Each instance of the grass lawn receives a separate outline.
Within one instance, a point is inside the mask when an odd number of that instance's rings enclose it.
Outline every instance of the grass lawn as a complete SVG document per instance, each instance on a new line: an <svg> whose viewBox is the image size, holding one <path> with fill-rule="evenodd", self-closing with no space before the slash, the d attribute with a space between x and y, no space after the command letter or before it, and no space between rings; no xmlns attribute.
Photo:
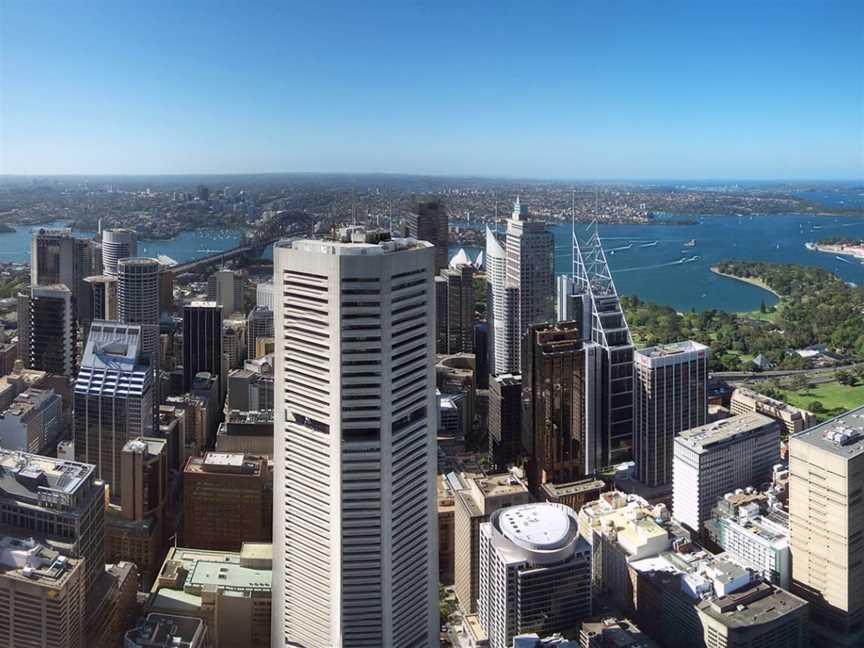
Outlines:
<svg viewBox="0 0 864 648"><path fill-rule="evenodd" d="M860 381L853 386L842 385L837 381L813 385L802 391L794 391L787 388L782 389L782 400L797 407L808 409L810 404L814 401L818 401L822 403L826 411L818 415L819 420L827 419L864 404L864 385Z"/></svg>

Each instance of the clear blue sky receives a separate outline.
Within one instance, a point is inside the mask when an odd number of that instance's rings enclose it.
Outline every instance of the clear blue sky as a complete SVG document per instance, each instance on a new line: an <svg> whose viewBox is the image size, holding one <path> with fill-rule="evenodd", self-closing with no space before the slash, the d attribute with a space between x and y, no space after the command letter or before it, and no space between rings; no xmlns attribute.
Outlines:
<svg viewBox="0 0 864 648"><path fill-rule="evenodd" d="M304 171L380 172L570 178L864 178L864 2L724 1L655 2L651 1L474 2L317 2L72 2L0 0L0 173L214 173Z"/></svg>

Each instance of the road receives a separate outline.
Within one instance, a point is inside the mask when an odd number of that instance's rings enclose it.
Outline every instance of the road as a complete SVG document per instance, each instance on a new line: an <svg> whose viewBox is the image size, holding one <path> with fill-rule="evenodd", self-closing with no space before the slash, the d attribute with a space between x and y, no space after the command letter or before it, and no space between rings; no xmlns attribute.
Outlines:
<svg viewBox="0 0 864 648"><path fill-rule="evenodd" d="M864 362L853 363L853 364L836 367L796 370L777 370L757 372L712 372L711 376L733 382L745 380L757 380L775 378L790 377L796 375L804 375L810 377L816 382L827 382L833 379L834 373L841 369L848 370L860 368L864 368Z"/></svg>

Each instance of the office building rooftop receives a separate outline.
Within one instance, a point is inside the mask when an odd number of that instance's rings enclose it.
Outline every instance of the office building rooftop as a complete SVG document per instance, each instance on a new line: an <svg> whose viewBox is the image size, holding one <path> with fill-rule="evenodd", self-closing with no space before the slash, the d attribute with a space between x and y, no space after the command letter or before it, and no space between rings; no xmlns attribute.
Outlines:
<svg viewBox="0 0 864 648"><path fill-rule="evenodd" d="M376 230L369 230L360 226L342 229L338 235L338 240L293 240L277 242L276 247L287 248L302 252L342 256L349 255L380 255L415 249L429 248L434 247L432 243L409 238L393 238L390 233Z"/></svg>
<svg viewBox="0 0 864 648"><path fill-rule="evenodd" d="M53 493L57 495L73 495L83 486L87 484L89 478L93 475L95 467L89 464L57 459L15 451L0 448L0 494L17 499L39 504Z"/></svg>
<svg viewBox="0 0 864 648"><path fill-rule="evenodd" d="M776 424L775 420L757 413L750 412L717 421L695 428L683 431L676 437L675 442L687 446L700 453L706 451L712 446L730 441L739 436L743 436L768 425Z"/></svg>
<svg viewBox="0 0 864 648"><path fill-rule="evenodd" d="M793 440L807 443L819 449L844 458L848 460L859 456L864 450L864 405L821 424L813 427L793 437Z"/></svg>
<svg viewBox="0 0 864 648"><path fill-rule="evenodd" d="M81 560L67 557L31 538L7 535L0 538L0 572L4 577L18 579L54 587L61 588L67 576Z"/></svg>
<svg viewBox="0 0 864 648"><path fill-rule="evenodd" d="M197 648L203 645L204 629L204 622L199 618L154 613L150 613L143 624L127 632L125 638L125 646L132 648Z"/></svg>

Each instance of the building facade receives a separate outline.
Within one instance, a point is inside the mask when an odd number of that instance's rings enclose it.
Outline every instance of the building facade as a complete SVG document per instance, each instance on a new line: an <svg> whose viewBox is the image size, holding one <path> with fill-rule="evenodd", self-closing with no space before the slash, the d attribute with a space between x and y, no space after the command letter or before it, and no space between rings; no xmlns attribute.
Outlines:
<svg viewBox="0 0 864 648"><path fill-rule="evenodd" d="M681 433L675 440L673 464L673 516L694 531L701 531L702 523L711 516L711 511L725 494L735 490L770 483L773 467L780 459L780 426L775 421L759 414L750 413L714 422Z"/></svg>
<svg viewBox="0 0 864 648"><path fill-rule="evenodd" d="M792 560L792 590L810 602L814 645L830 647L864 645L864 563L860 560L864 547L864 502L861 497L861 489L864 482L864 405L843 415L792 437L789 444L789 513Z"/></svg>
<svg viewBox="0 0 864 648"><path fill-rule="evenodd" d="M200 372L205 371L217 376L222 376L223 362L223 310L216 301L192 302L184 306L183 313L183 361L184 391L190 391L195 376Z"/></svg>
<svg viewBox="0 0 864 648"><path fill-rule="evenodd" d="M75 302L71 290L63 284L32 286L29 290L29 295L19 298L19 319L23 312L28 324L19 333L19 346L24 338L25 363L28 368L45 371L49 373L71 377L75 375L77 355L77 330ZM27 310L21 308L23 300Z"/></svg>
<svg viewBox="0 0 864 648"><path fill-rule="evenodd" d="M707 384L710 355L709 348L692 340L678 343L641 349L634 356L635 381L634 390L634 458L636 462L637 478L650 488L672 483L672 471L674 438L684 430L707 424L708 402Z"/></svg>
<svg viewBox="0 0 864 648"><path fill-rule="evenodd" d="M738 387L732 394L730 405L730 409L733 415L751 412L756 412L777 420L783 427L786 434L790 436L802 432L816 424L816 417L809 411L794 407L781 401L771 398L749 389Z"/></svg>
<svg viewBox="0 0 864 648"><path fill-rule="evenodd" d="M591 614L591 548L579 534L575 511L566 506L547 503L533 503L496 510L480 528L480 562L478 615L488 635L490 648L509 648L515 635L530 631L543 635L574 628Z"/></svg>
<svg viewBox="0 0 864 648"><path fill-rule="evenodd" d="M522 390L522 445L528 456L527 468L529 485L533 493L539 493L542 484L571 482L583 478L597 468L591 462L595 453L590 449L598 442L597 413L599 406L596 378L598 354L596 344L585 342L575 322L561 322L556 324L531 325L524 339Z"/></svg>
<svg viewBox="0 0 864 648"><path fill-rule="evenodd" d="M112 277L116 277L118 273L118 263L120 259L138 257L137 236L136 231L129 229L107 229L102 231L102 274Z"/></svg>
<svg viewBox="0 0 864 648"><path fill-rule="evenodd" d="M521 375L503 374L491 378L489 384L488 407L488 428L489 452L493 471L500 472L515 464L522 455L522 386Z"/></svg>
<svg viewBox="0 0 864 648"><path fill-rule="evenodd" d="M454 494L455 511L454 516L454 569L455 591L462 609L468 612L476 612L479 595L480 525L488 520L490 515L496 510L530 502L531 497L526 485L509 473L496 474L485 476L458 475L452 473L447 476Z"/></svg>
<svg viewBox="0 0 864 648"><path fill-rule="evenodd" d="M122 488L121 452L129 439L141 436L152 436L154 432L154 401L152 371L143 356L142 326L96 321L92 325L74 388L74 429L76 459L93 465L97 476L110 485L112 497L120 497Z"/></svg>
<svg viewBox="0 0 864 648"><path fill-rule="evenodd" d="M276 323L274 446L274 571L279 574L274 587L273 642L295 642L310 648L368 646L396 647L434 644L438 637L437 591L436 427L433 270L435 251L431 244L355 228L342 233L339 241L296 241L275 247Z"/></svg>
<svg viewBox="0 0 864 648"><path fill-rule="evenodd" d="M449 255L448 251L449 235L449 229L448 216L445 204L440 200L431 200L418 203L405 217L406 235L420 241L426 241L434 245L434 270L436 274L448 267Z"/></svg>

